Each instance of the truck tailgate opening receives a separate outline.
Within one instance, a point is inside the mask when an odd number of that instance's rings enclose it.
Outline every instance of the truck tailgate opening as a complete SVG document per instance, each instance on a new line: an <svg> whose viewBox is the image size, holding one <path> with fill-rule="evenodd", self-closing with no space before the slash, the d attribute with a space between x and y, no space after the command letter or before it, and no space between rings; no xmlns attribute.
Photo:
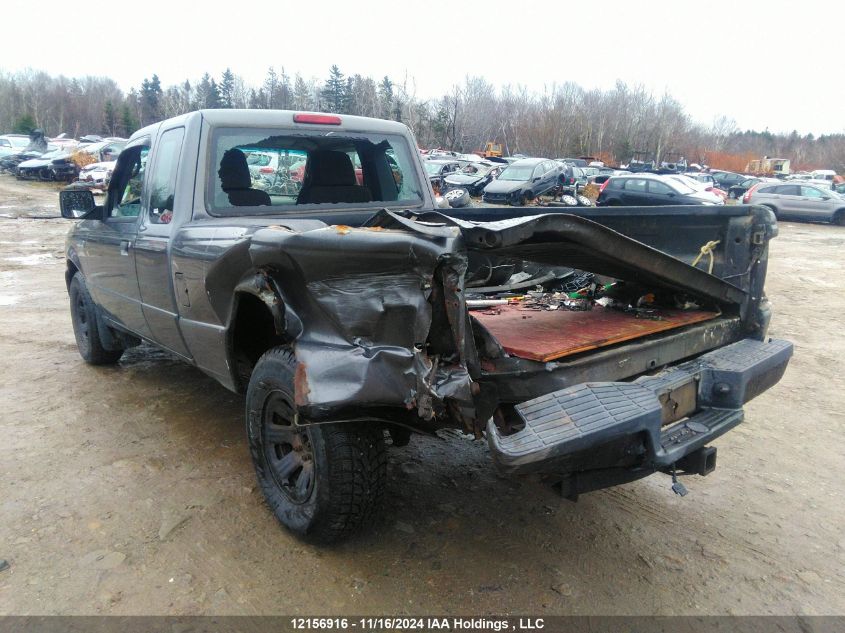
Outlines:
<svg viewBox="0 0 845 633"><path fill-rule="evenodd" d="M512 355L529 360L544 362L682 327L719 317L719 312L697 310L661 310L658 318L654 319L640 317L620 311L597 306L591 310L579 311L555 310L527 310L518 305L502 305L483 311L472 311L472 315L499 343L505 351Z"/></svg>

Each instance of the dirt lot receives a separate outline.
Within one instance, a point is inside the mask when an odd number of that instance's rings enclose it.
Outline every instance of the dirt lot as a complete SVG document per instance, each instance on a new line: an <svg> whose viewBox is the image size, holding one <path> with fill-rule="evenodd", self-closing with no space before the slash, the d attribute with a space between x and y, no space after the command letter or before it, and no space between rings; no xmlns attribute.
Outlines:
<svg viewBox="0 0 845 633"><path fill-rule="evenodd" d="M537 484L497 477L490 465L485 444L449 435L441 441L422 439L392 453L388 508L377 529L337 548L319 549L299 543L276 524L258 492L245 443L241 400L195 370L149 348L133 351L115 368L88 368L78 356L69 320L63 276L63 237L70 225L57 217L57 197L53 188L0 176L0 535L0 554L11 566L0 574L0 614L524 613L545 614L823 614L845 612L845 477L842 315L845 311L845 228L784 222L773 245L768 290L777 310L770 334L795 341L796 355L782 383L749 406L746 423L719 440L719 468L707 478L688 478L689 496L677 498L662 475L567 502Z"/></svg>

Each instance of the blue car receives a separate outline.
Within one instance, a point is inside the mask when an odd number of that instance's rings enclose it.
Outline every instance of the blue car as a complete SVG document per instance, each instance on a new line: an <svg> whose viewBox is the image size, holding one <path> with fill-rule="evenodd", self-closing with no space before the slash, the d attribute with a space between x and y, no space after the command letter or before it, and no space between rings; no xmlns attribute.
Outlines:
<svg viewBox="0 0 845 633"><path fill-rule="evenodd" d="M496 204L508 204L520 206L540 195L554 189L558 184L558 177L562 170L561 164L552 160L540 158L528 158L516 161L503 170L497 179L486 185L482 198L484 202Z"/></svg>

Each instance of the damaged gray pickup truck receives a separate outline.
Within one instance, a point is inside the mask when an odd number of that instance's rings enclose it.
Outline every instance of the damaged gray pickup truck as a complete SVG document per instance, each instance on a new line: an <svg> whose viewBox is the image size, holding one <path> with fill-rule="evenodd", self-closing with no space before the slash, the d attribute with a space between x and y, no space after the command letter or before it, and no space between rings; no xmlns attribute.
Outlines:
<svg viewBox="0 0 845 633"><path fill-rule="evenodd" d="M386 442L403 446L414 432L431 435L444 428L458 429L488 442L492 461L506 473L535 475L570 497L660 472L672 474L675 492L686 493L677 474L708 474L715 466L715 449L706 445L742 421L744 404L779 381L793 352L790 343L766 338L771 313L764 292L769 241L777 232L770 210L747 206L583 208L577 214L479 206L439 213L412 135L403 124L357 117L273 111L197 111L136 131L119 157L103 206L87 191L62 191L61 215L76 220L67 240L67 284L74 330L81 355L91 364L116 363L124 350L145 340L172 352L235 391L245 393L248 442L260 485L273 512L284 525L303 538L326 543L346 536L374 515L386 485Z"/></svg>

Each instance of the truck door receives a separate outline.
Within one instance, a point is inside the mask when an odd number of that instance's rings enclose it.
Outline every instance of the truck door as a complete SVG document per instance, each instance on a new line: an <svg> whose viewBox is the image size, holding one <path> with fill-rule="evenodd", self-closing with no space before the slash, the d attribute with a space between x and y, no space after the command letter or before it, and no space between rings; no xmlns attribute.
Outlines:
<svg viewBox="0 0 845 633"><path fill-rule="evenodd" d="M178 309L176 304L170 260L170 240L174 223L184 222L190 214L190 201L175 200L178 168L185 132L185 127L177 127L163 131L153 149L148 179L148 195L143 199L141 219L134 250L135 264L140 291L143 313L153 341L185 358L192 358L184 343L178 325ZM178 216L174 211L182 211Z"/></svg>
<svg viewBox="0 0 845 633"><path fill-rule="evenodd" d="M113 173L106 201L103 221L92 222L81 238L84 244L80 256L87 284L95 302L103 308L111 319L136 334L147 337L149 333L142 311L133 250L138 230L142 196L144 195L147 155L149 151L149 138L136 141L122 152Z"/></svg>

